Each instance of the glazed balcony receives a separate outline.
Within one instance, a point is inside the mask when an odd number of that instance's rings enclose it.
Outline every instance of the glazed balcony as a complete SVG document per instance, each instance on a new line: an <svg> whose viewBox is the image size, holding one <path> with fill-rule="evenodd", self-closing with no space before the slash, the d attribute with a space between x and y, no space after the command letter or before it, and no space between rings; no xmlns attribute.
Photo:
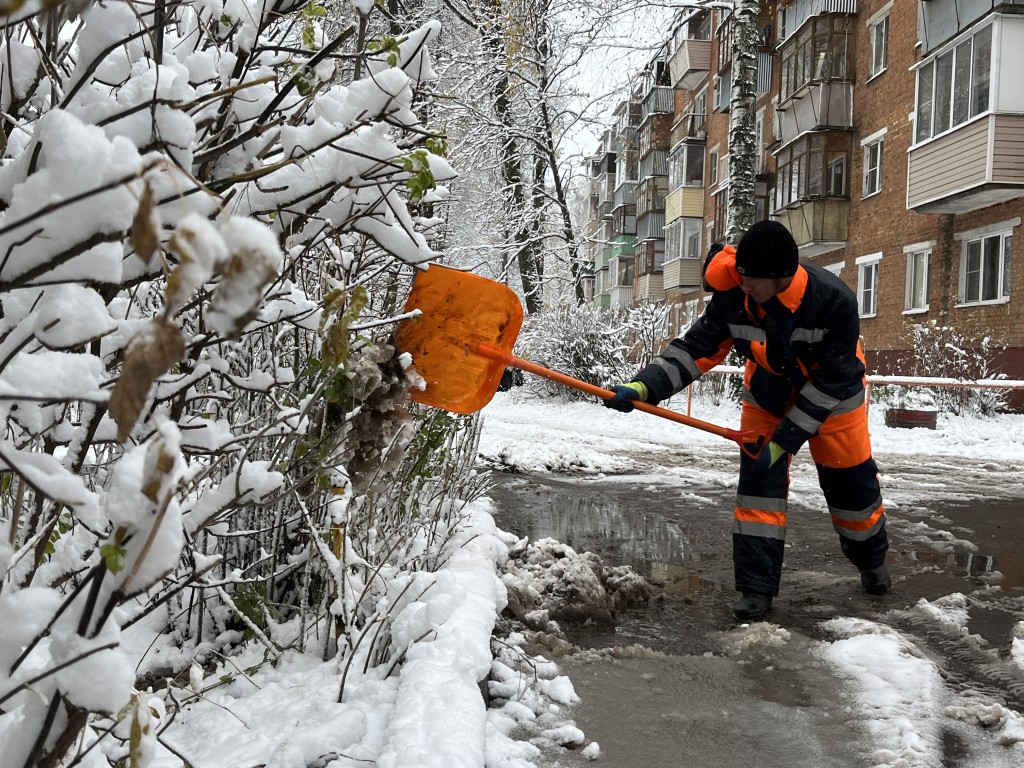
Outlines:
<svg viewBox="0 0 1024 768"><path fill-rule="evenodd" d="M687 39L680 42L679 47L672 56L669 61L670 72L673 85L676 89L693 90L708 73L711 65L711 40Z"/></svg>
<svg viewBox="0 0 1024 768"><path fill-rule="evenodd" d="M775 210L774 217L789 229L797 243L802 257L813 257L845 246L848 239L848 226L850 203L847 199L823 197L798 201L783 209Z"/></svg>

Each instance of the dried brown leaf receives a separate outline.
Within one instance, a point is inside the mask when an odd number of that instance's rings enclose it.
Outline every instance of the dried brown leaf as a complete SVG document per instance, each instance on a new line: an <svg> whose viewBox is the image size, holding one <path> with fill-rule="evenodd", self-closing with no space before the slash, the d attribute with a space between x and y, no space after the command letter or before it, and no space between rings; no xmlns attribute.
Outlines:
<svg viewBox="0 0 1024 768"><path fill-rule="evenodd" d="M118 439L121 443L127 438L138 419L148 397L152 384L182 358L185 350L183 336L176 325L161 319L154 319L150 325L132 340L126 350L122 373L111 394L108 410L118 427Z"/></svg>
<svg viewBox="0 0 1024 768"><path fill-rule="evenodd" d="M158 219L155 215L154 196L151 188L146 184L130 230L130 241L136 253L147 265L151 264L154 256L159 249L160 244Z"/></svg>

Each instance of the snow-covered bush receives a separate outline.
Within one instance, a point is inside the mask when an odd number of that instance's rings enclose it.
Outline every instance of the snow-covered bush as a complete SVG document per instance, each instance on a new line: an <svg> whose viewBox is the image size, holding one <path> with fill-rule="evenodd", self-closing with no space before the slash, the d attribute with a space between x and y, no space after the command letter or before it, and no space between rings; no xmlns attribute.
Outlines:
<svg viewBox="0 0 1024 768"><path fill-rule="evenodd" d="M989 337L978 339L970 337L954 327L940 325L936 320L923 324L914 324L911 333L911 354L905 362L910 375L949 378L964 381L1005 378L1005 374L994 370L994 358L1001 348ZM947 387L933 387L929 391L939 409L958 415L990 416L1005 410L1007 390L989 388Z"/></svg>
<svg viewBox="0 0 1024 768"><path fill-rule="evenodd" d="M625 324L620 316L610 311L588 306L571 305L551 308L527 317L517 342L516 353L524 358L591 384L602 386L626 380L635 370L636 366L627 359L628 341ZM575 399L590 397L583 393L555 383L531 377L530 385L547 394Z"/></svg>
<svg viewBox="0 0 1024 768"><path fill-rule="evenodd" d="M618 311L574 304L554 307L527 317L518 341L517 354L525 358L594 385L607 386L626 381L662 349L669 340L669 310L665 305L645 304ZM583 393L551 382L533 380L532 386L549 395L578 399L589 397Z"/></svg>
<svg viewBox="0 0 1024 768"><path fill-rule="evenodd" d="M318 2L273 3L203 1L194 3L27 3L0 20L7 32L0 46L0 306L0 407L5 423L0 453L0 747L5 766L63 766L83 755L142 767L169 715L133 689L137 681L177 677L252 638L273 661L285 648L277 624L300 622L296 645L318 636L326 654L373 648L369 662L393 664L403 651L362 639L387 636L389 579L439 560L460 507L439 499L477 492L464 466L475 450L475 422L468 418L436 423L419 439L406 399L408 362L387 338L415 267L436 257L427 239L436 220L427 215L453 174L417 113L421 83L433 77L426 44L440 29L435 22L370 47L363 18L334 18ZM122 640L157 616L165 634L143 644L144 658L130 656Z"/></svg>
<svg viewBox="0 0 1024 768"><path fill-rule="evenodd" d="M726 401L740 403L743 387L743 373L727 373L725 374L706 374L697 382L693 385L695 397L706 399L717 406ZM727 367L743 367L745 360L732 348L721 364Z"/></svg>
<svg viewBox="0 0 1024 768"><path fill-rule="evenodd" d="M670 325L670 307L664 303L645 302L628 308L625 312L625 325L628 330L627 338L631 346L627 358L632 363L642 365L659 353L671 339L669 335Z"/></svg>

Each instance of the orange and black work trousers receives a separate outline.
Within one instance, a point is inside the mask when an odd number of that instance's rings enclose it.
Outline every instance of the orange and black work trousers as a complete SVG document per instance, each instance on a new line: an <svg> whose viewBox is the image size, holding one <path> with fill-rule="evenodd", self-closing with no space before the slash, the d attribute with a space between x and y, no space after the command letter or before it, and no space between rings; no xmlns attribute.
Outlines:
<svg viewBox="0 0 1024 768"><path fill-rule="evenodd" d="M871 455L866 404L856 410L828 418L808 444L834 528L839 536L842 552L860 570L872 569L883 564L888 546L885 519L876 465ZM742 454L733 529L733 555L736 590L778 595L786 532L790 455L786 454L771 468L763 469L746 454ZM744 402L741 420L742 429L752 429L769 437L782 419L750 403Z"/></svg>

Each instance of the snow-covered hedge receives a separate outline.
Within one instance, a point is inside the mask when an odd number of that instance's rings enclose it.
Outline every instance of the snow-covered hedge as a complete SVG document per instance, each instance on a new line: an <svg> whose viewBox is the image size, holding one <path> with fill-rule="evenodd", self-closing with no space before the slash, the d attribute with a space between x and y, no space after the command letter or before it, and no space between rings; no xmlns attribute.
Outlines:
<svg viewBox="0 0 1024 768"><path fill-rule="evenodd" d="M373 4L359 2L337 19L321 4L204 0L191 3L8 3L0 51L0 404L6 428L0 440L0 743L4 766L146 763L175 711L157 706L145 687L166 688L177 706L218 659L249 638L269 661L281 658L287 643L344 659L359 649L367 665L391 665L410 649L390 631L403 572L444 562L462 512L450 502L476 446L472 419L438 421L421 434L406 402L408 362L387 341L414 267L430 260L431 209L453 173L418 115L418 90L432 75L426 44L439 31L436 22L370 47L363 23ZM297 625L287 641L274 627Z"/></svg>

